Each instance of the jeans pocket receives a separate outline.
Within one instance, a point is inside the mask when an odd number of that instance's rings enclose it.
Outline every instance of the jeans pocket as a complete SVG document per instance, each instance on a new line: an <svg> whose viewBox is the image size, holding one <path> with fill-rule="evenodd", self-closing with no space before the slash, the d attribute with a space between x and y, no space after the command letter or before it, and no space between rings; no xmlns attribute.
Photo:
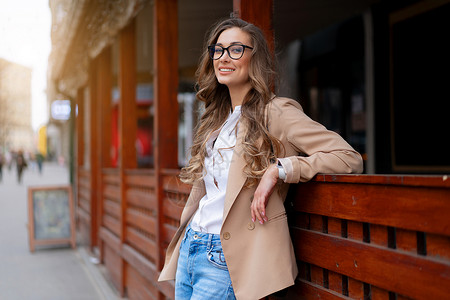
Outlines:
<svg viewBox="0 0 450 300"><path fill-rule="evenodd" d="M211 248L207 253L207 258L210 263L214 266L218 268L223 270L227 270L227 266L223 252L222 248L217 246L215 247L211 247Z"/></svg>

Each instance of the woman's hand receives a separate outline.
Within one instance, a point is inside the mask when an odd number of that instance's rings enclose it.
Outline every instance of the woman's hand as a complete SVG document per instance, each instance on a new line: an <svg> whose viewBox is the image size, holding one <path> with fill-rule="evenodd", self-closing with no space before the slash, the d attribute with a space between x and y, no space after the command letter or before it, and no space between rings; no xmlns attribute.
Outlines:
<svg viewBox="0 0 450 300"><path fill-rule="evenodd" d="M268 221L266 214L266 206L270 196L271 195L276 184L278 179L278 169L276 164L271 164L268 168L262 177L261 180L256 189L253 200L251 204L252 223L257 219L261 225Z"/></svg>

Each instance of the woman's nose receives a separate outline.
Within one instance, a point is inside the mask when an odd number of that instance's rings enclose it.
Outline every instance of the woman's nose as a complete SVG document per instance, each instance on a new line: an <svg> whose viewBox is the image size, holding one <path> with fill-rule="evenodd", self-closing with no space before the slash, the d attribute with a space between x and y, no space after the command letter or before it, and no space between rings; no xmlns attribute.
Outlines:
<svg viewBox="0 0 450 300"><path fill-rule="evenodd" d="M229 61L230 59L228 51L224 51L223 55L220 57L220 61Z"/></svg>

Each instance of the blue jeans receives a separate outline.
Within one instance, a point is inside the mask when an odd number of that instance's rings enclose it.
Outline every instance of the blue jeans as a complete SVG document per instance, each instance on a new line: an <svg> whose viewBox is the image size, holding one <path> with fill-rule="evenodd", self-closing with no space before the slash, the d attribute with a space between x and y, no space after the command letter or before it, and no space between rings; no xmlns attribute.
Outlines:
<svg viewBox="0 0 450 300"><path fill-rule="evenodd" d="M198 232L194 231L188 226L185 236L181 244L177 268L175 284L175 300L185 300L190 299L195 300L199 300L203 299L208 300L215 299L219 300L232 299L236 299L234 293L231 281L222 248L219 235Z"/></svg>

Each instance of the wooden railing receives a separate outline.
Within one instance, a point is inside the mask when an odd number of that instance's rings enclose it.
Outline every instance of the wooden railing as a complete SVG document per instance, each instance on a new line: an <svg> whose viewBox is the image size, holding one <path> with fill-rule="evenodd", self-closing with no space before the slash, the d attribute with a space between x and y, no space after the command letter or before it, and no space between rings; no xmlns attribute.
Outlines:
<svg viewBox="0 0 450 300"><path fill-rule="evenodd" d="M268 298L273 299L338 299L445 299L450 293L450 180L441 176L319 175L307 183L292 185L286 202L292 238L300 272L295 286ZM102 243L103 261L115 285L125 290L129 299L174 299L173 282L156 282L160 271L157 265L178 225L180 216L190 190L189 186L181 183L177 177L178 170L164 170L163 177L164 198L159 202L156 198L154 173L150 170L126 172L126 201L125 206L117 196L118 173L104 173L103 205L103 221L100 231ZM119 229L123 222L124 230Z"/></svg>
<svg viewBox="0 0 450 300"><path fill-rule="evenodd" d="M87 246L90 242L91 206L91 199L90 194L91 190L90 179L90 174L89 170L79 169L78 173L77 182L77 212L76 216L77 234L77 242Z"/></svg>
<svg viewBox="0 0 450 300"><path fill-rule="evenodd" d="M300 271L296 286L290 289L287 297L294 299L300 298L311 299L325 298L342 299L446 299L450 293L450 180L445 176L432 177L418 176L344 176L320 175L307 184L299 184L292 187L287 203L290 213L291 234Z"/></svg>

